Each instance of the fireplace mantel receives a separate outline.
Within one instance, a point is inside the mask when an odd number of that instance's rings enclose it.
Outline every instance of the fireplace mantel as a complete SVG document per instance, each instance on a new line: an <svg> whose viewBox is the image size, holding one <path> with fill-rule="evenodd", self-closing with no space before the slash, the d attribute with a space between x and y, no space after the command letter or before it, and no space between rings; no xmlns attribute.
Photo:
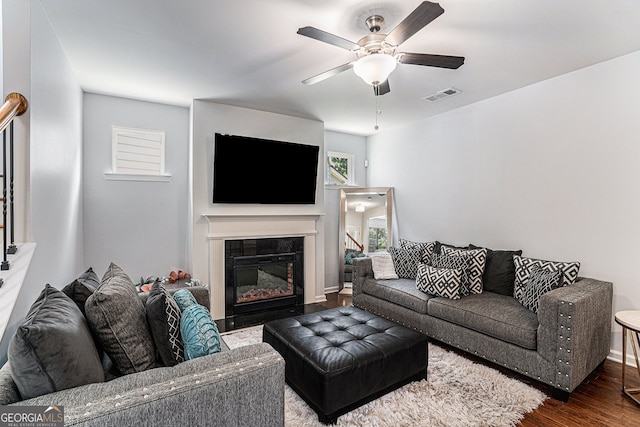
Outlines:
<svg viewBox="0 0 640 427"><path fill-rule="evenodd" d="M207 236L209 242L209 278L212 315L214 319L222 319L225 315L224 292L224 240L278 237L304 237L304 284L305 304L317 302L325 297L316 293L317 269L316 262L317 257L316 238L318 231L316 222L323 214L317 213L276 214L227 214L206 213L202 215L209 221L209 232Z"/></svg>

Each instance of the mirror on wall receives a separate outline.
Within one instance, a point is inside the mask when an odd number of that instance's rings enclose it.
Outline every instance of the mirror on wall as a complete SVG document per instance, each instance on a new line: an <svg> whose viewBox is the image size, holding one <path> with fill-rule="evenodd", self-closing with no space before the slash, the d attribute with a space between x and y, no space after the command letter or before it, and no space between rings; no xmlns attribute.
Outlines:
<svg viewBox="0 0 640 427"><path fill-rule="evenodd" d="M341 189L340 204L339 245L339 281L340 289L344 288L345 282L350 284L353 266L347 259L347 254L351 257L388 249L392 243L392 213L393 199L391 187L349 187Z"/></svg>

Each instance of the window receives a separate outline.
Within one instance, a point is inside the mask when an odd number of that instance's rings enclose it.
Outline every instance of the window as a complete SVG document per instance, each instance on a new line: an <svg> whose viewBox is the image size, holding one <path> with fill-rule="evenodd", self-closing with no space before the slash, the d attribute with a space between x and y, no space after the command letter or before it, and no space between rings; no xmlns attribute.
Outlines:
<svg viewBox="0 0 640 427"><path fill-rule="evenodd" d="M165 131L149 130L112 126L112 173L104 175L107 179L142 180L166 180L171 177L165 173Z"/></svg>
<svg viewBox="0 0 640 427"><path fill-rule="evenodd" d="M329 151L327 154L327 185L354 185L355 179L354 166L353 168L354 158L354 154L335 152Z"/></svg>
<svg viewBox="0 0 640 427"><path fill-rule="evenodd" d="M368 230L368 243L367 252L371 253L388 248L387 247L387 237L386 228L382 227L370 227Z"/></svg>

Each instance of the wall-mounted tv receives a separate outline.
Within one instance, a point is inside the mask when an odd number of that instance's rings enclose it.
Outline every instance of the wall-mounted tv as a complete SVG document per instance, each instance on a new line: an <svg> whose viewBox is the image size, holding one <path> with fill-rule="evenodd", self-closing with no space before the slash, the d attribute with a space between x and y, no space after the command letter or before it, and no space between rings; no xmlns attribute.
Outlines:
<svg viewBox="0 0 640 427"><path fill-rule="evenodd" d="M318 168L319 147L310 145L241 136L216 133L214 145L213 178L213 203L276 204L315 204L316 188Z"/></svg>

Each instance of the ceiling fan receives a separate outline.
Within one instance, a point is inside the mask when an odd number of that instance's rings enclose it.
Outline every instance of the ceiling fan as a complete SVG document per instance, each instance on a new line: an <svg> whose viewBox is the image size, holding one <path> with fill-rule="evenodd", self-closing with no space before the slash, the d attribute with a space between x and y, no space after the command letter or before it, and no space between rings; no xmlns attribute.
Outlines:
<svg viewBox="0 0 640 427"><path fill-rule="evenodd" d="M326 71L303 81L304 84L314 84L345 71L353 68L355 74L362 78L367 83L372 85L376 96L383 95L390 92L388 78L398 63L454 69L459 68L464 62L465 57L417 53L395 52L399 45L408 39L439 16L444 13L444 9L437 3L424 1L388 34L379 33L385 19L379 15L373 15L367 18L365 22L371 33L361 39L356 43L335 35L310 26L299 28L297 34L315 39L354 52L358 59Z"/></svg>

